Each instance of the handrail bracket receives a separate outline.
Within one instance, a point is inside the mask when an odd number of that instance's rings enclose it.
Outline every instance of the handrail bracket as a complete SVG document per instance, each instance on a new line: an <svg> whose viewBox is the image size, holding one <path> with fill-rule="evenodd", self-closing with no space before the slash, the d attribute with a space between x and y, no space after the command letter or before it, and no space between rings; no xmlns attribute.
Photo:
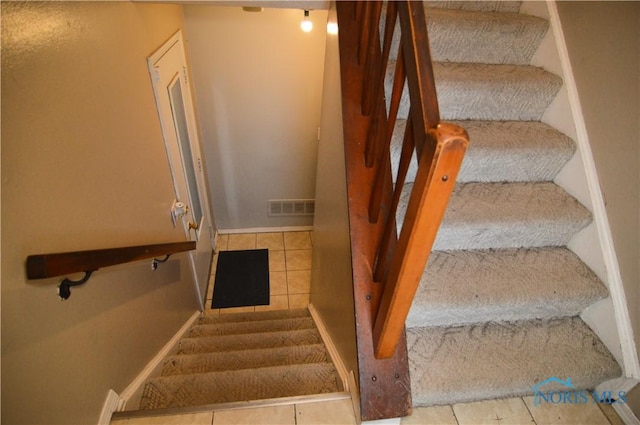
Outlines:
<svg viewBox="0 0 640 425"><path fill-rule="evenodd" d="M60 283L58 287L58 295L62 301L66 300L70 297L71 293L70 288L74 286L79 286L84 284L88 281L92 274L96 270L85 271L85 275L81 280L73 281L67 278L63 279Z"/></svg>

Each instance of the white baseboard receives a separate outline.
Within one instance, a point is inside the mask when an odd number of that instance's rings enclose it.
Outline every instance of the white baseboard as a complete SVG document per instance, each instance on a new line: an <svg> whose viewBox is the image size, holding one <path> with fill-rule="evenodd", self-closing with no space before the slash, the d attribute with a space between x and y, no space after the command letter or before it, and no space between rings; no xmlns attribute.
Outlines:
<svg viewBox="0 0 640 425"><path fill-rule="evenodd" d="M361 425L362 421L361 412L360 397L358 389L358 385L356 379L355 374L352 369L349 374L348 381L349 382L351 391L350 391L352 403L354 411L356 418L356 423Z"/></svg>
<svg viewBox="0 0 640 425"><path fill-rule="evenodd" d="M547 2L550 18L550 25L554 35L563 73L564 84L567 88L570 106L576 129L576 142L581 153L589 191L592 202L594 220L596 224L606 268L608 285L614 308L615 320L619 335L622 352L624 373L626 377L640 378L640 366L625 292L614 246L604 201L592 152L577 89L560 19L555 1L551 0Z"/></svg>
<svg viewBox="0 0 640 425"><path fill-rule="evenodd" d="M360 423L363 425L400 425L401 423L402 418L388 418L390 419L385 419L369 421L364 421Z"/></svg>
<svg viewBox="0 0 640 425"><path fill-rule="evenodd" d="M635 378L620 377L620 378L613 379L602 383L596 387L596 391L601 393L605 391L611 391L614 395L622 392L629 393L640 381ZM626 425L640 425L640 420L635 415L627 403L616 403L611 405L618 415Z"/></svg>
<svg viewBox="0 0 640 425"><path fill-rule="evenodd" d="M259 233L286 232L307 231L311 231L314 229L313 226L290 226L286 227L261 227L253 228L231 229L218 229L217 233L222 235L227 234Z"/></svg>
<svg viewBox="0 0 640 425"><path fill-rule="evenodd" d="M164 358L170 353L173 348L191 326L201 315L201 311L195 311L192 315L186 322L145 367L136 378L132 381L130 385L125 388L120 395L121 403L118 407L118 411L121 411L125 409L127 403L131 398L142 386L146 380L150 377L153 372L161 363Z"/></svg>
<svg viewBox="0 0 640 425"><path fill-rule="evenodd" d="M121 404L121 399L119 395L114 391L111 388L108 393L104 404L98 421L98 425L108 425L110 424L113 413L117 411Z"/></svg>
<svg viewBox="0 0 640 425"><path fill-rule="evenodd" d="M309 310L323 341L340 377L340 378L343 383L344 391L351 393L349 377L349 372L346 367L334 344L328 331L321 317L312 304L308 305Z"/></svg>
<svg viewBox="0 0 640 425"><path fill-rule="evenodd" d="M640 421L635 415L631 409L628 404L624 403L625 404L613 404L613 408L625 425L640 425Z"/></svg>

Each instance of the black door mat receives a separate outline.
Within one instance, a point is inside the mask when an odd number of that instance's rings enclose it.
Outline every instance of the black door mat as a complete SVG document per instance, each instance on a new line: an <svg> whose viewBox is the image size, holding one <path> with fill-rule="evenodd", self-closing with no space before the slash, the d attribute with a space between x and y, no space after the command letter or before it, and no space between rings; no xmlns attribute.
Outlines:
<svg viewBox="0 0 640 425"><path fill-rule="evenodd" d="M267 248L258 250L224 251L219 252L216 271L212 304L212 308L224 308L263 305L269 305L269 265Z"/></svg>

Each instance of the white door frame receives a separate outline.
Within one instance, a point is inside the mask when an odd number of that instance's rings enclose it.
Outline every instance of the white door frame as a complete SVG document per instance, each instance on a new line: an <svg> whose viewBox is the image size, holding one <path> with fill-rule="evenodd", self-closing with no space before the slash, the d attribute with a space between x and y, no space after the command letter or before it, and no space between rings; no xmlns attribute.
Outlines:
<svg viewBox="0 0 640 425"><path fill-rule="evenodd" d="M181 30L179 30L156 51L147 60L167 154L174 185L175 201L187 204L186 210L175 220L174 225L181 221L187 239L197 241L196 250L189 253L195 284L195 288L201 310L204 310L204 301L214 245L212 222L202 161L202 157L189 81L189 77ZM177 111L171 91L177 87L181 95L181 109ZM200 220L194 219L195 211L202 213ZM185 151L182 146L191 151L191 159ZM197 228L192 228L195 222Z"/></svg>

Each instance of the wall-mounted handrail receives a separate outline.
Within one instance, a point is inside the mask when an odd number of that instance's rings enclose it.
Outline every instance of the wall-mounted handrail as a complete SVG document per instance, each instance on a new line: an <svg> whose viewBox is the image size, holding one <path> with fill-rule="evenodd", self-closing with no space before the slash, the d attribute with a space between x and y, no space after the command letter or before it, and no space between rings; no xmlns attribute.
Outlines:
<svg viewBox="0 0 640 425"><path fill-rule="evenodd" d="M152 265L153 269L157 268L158 262L164 262L172 254L196 249L196 242L189 241L147 245L69 252L32 255L27 257L26 263L27 279L42 279L63 276L84 271L85 277L79 281L72 281L66 278L60 283L59 294L62 299L67 299L70 294L70 287L85 283L93 272L101 268L150 258L154 258ZM160 260L154 257L166 257Z"/></svg>

